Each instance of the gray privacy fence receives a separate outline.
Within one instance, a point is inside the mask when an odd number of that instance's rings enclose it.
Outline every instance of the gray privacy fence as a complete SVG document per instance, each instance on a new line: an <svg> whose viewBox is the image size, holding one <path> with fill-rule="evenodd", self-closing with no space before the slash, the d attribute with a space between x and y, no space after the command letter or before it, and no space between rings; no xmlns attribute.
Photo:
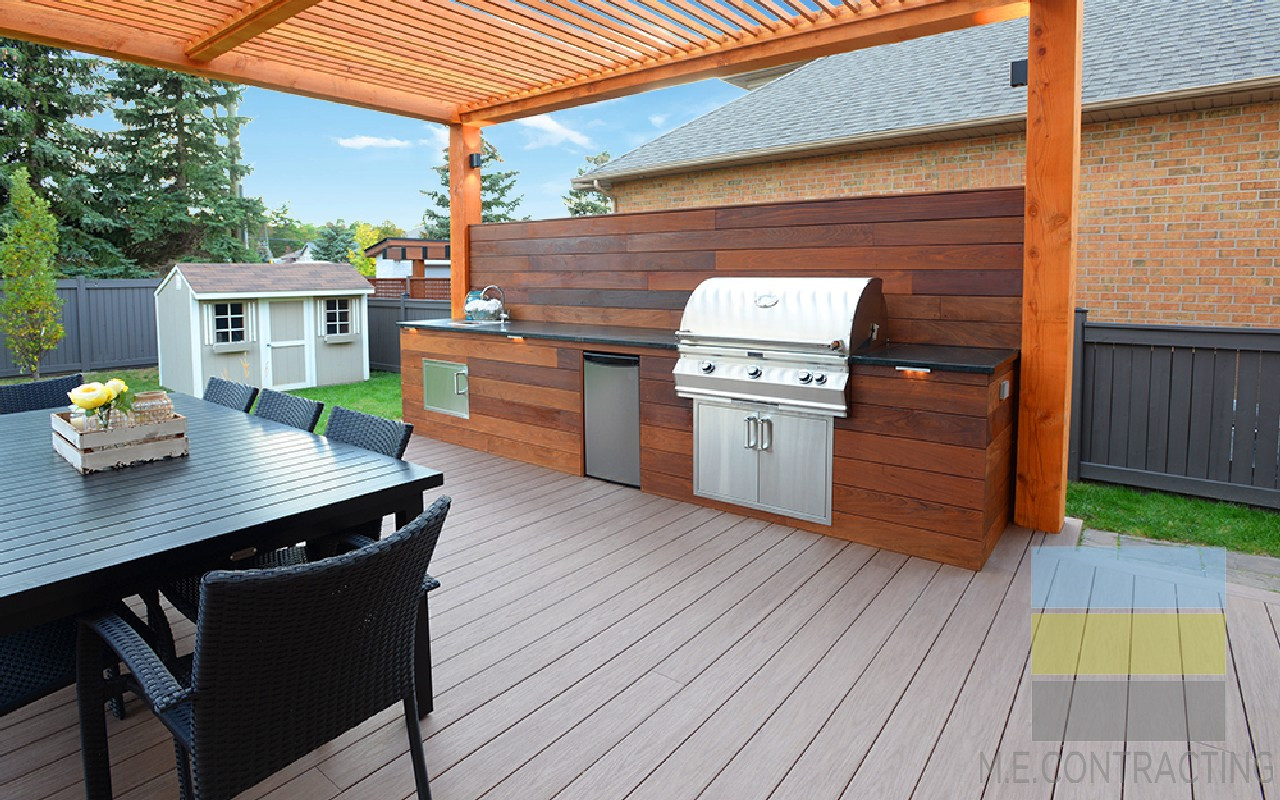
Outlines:
<svg viewBox="0 0 1280 800"><path fill-rule="evenodd" d="M1069 477L1196 495L1280 509L1280 331L1172 326L1089 323L1083 309L1076 312L1075 351Z"/></svg>
<svg viewBox="0 0 1280 800"><path fill-rule="evenodd" d="M58 280L58 295L63 299L62 318L65 335L57 348L41 360L41 372L50 374L156 365L157 361L156 321L153 294L159 279L131 279L97 280L78 278ZM0 334L0 377L13 377L21 374L13 362Z"/></svg>
<svg viewBox="0 0 1280 800"><path fill-rule="evenodd" d="M396 299L386 299L370 297L369 302L369 356L371 369L400 372L400 329L397 322L409 320L447 318L450 314L450 303L446 301L418 300L404 298Z"/></svg>

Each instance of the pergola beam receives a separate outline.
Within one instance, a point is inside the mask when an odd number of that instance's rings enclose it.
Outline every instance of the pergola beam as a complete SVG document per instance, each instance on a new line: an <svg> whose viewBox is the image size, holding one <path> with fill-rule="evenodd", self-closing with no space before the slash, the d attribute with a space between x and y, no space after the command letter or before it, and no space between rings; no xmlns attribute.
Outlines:
<svg viewBox="0 0 1280 800"><path fill-rule="evenodd" d="M434 122L452 122L458 119L458 105L422 96L418 93L309 69L304 65L292 65L243 54L228 53L206 62L197 62L186 56L184 43L130 26L85 17L74 13L17 0L0 0L0 35L216 79L236 82Z"/></svg>
<svg viewBox="0 0 1280 800"><path fill-rule="evenodd" d="M1022 342L1019 401L1015 523L1052 534L1062 531L1065 511L1073 349L1073 317L1076 267L1081 113L1083 0L1032 0L1030 9Z"/></svg>
<svg viewBox="0 0 1280 800"><path fill-rule="evenodd" d="M615 69L579 78L560 88L527 92L520 96L467 107L461 112L462 121L497 123L668 86L774 66L1026 16L1030 5L1024 0L953 0L946 2L898 8L863 15L849 21L818 26L808 25L733 47L715 48L642 66Z"/></svg>
<svg viewBox="0 0 1280 800"><path fill-rule="evenodd" d="M206 62L227 52L316 4L322 0L257 0L213 29L190 42L186 49L186 55L193 61Z"/></svg>

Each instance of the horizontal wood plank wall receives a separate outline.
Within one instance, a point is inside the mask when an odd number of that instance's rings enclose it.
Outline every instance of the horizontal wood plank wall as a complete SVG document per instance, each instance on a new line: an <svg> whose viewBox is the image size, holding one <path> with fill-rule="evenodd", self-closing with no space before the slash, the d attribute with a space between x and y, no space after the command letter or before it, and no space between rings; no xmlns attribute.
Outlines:
<svg viewBox="0 0 1280 800"><path fill-rule="evenodd" d="M1021 340L1023 189L999 189L780 203L471 226L470 283L474 289L491 284L502 286L515 319L677 329L688 293L708 276L756 275L881 277L884 282L892 341L1017 348Z"/></svg>
<svg viewBox="0 0 1280 800"><path fill-rule="evenodd" d="M993 376L936 372L915 379L888 367L855 366L850 417L836 420L832 526L826 526L695 497L692 488L692 401L676 396L671 372L676 360L673 354L641 355L641 478L643 490L867 544L975 569L980 568L1008 523L1012 492L1014 397L999 398L1000 383L1014 379L1011 367Z"/></svg>

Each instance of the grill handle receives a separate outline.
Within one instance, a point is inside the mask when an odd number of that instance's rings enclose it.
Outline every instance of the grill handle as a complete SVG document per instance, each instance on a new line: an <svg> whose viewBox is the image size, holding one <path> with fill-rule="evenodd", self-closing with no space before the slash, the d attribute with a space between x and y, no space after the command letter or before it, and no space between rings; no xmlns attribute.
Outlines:
<svg viewBox="0 0 1280 800"><path fill-rule="evenodd" d="M754 414L744 419L745 428L744 449L756 449L759 442L759 428L760 418Z"/></svg>

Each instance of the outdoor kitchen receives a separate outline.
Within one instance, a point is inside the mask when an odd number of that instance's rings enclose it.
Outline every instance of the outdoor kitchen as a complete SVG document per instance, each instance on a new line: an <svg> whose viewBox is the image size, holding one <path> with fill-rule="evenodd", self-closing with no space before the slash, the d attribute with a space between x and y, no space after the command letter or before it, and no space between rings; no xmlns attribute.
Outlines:
<svg viewBox="0 0 1280 800"><path fill-rule="evenodd" d="M859 198L476 226L471 229L471 286L485 298L483 318L402 322L403 415L420 433L452 443L811 531L974 569L981 567L1011 519L1022 264L1022 192L1021 188Z"/></svg>

